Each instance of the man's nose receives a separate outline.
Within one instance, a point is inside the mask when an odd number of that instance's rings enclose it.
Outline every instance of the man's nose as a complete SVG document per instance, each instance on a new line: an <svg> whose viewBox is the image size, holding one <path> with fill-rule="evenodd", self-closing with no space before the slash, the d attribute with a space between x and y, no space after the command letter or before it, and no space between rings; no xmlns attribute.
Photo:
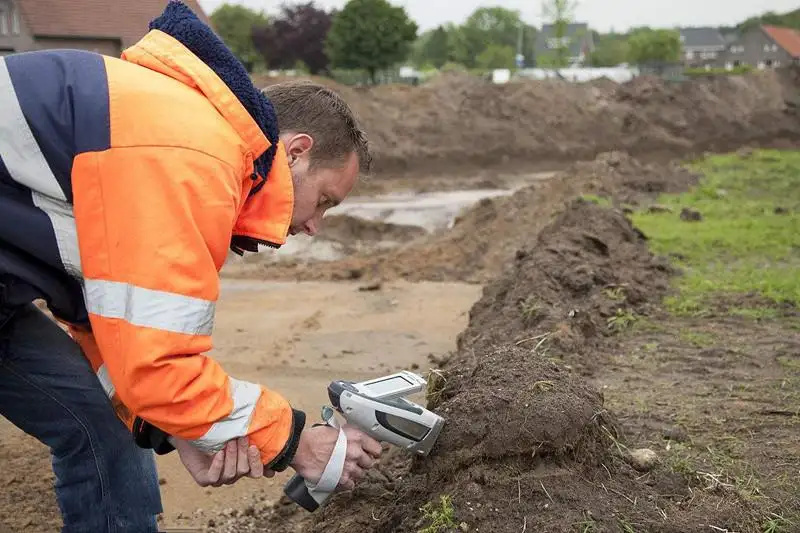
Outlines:
<svg viewBox="0 0 800 533"><path fill-rule="evenodd" d="M318 225L314 218L304 224L304 232L308 235L313 237L317 234L318 230Z"/></svg>

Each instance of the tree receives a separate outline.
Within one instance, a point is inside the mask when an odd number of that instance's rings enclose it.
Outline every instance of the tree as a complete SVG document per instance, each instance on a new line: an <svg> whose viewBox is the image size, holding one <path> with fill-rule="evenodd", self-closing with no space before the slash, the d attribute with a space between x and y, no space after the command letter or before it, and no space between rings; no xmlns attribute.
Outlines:
<svg viewBox="0 0 800 533"><path fill-rule="evenodd" d="M590 62L593 67L612 67L628 61L629 49L626 35L610 33L612 34L594 34L595 50L591 55Z"/></svg>
<svg viewBox="0 0 800 533"><path fill-rule="evenodd" d="M569 54L571 41L568 35L568 27L573 19L574 11L578 3L574 0L544 0L542 5L544 18L553 26L552 34L545 36L549 40L548 47L552 51L549 58L544 58L544 63L550 63L553 67L562 68L568 66Z"/></svg>
<svg viewBox="0 0 800 533"><path fill-rule="evenodd" d="M243 64L250 73L264 61L253 43L253 27L266 26L268 22L267 17L261 12L255 11L240 5L223 4L214 11L210 17L213 26L220 37Z"/></svg>
<svg viewBox="0 0 800 533"><path fill-rule="evenodd" d="M476 58L489 48L495 46L493 54L503 47L510 47L514 53L520 48L523 53L533 51L536 29L527 25L522 20L519 11L498 7L483 7L475 10L460 28L461 45L455 55L455 59L470 67L479 66ZM518 42L521 35L522 43Z"/></svg>
<svg viewBox="0 0 800 533"><path fill-rule="evenodd" d="M513 69L515 65L515 58L516 54L514 48L507 46L491 43L476 59L476 64L479 68L486 69Z"/></svg>
<svg viewBox="0 0 800 533"><path fill-rule="evenodd" d="M331 14L314 6L313 1L308 3L282 7L280 15L274 19L270 25L254 28L253 39L257 48L266 61L268 66L275 69L292 69L301 61L312 75L328 70L329 60L325 52L325 40L332 23Z"/></svg>
<svg viewBox="0 0 800 533"><path fill-rule="evenodd" d="M420 47L418 51L418 64L428 64L438 69L440 68L451 59L451 51L450 38L447 31L444 26L440 26L426 33L421 41Z"/></svg>
<svg viewBox="0 0 800 533"><path fill-rule="evenodd" d="M675 62L680 59L682 46L679 32L675 30L657 29L641 29L633 32L628 39L629 53L629 62L636 64L659 63L661 64Z"/></svg>
<svg viewBox="0 0 800 533"><path fill-rule="evenodd" d="M753 28L763 24L787 27L796 29L800 29L800 9L795 10L781 15L774 12L767 12L762 15L756 17L752 17L739 24L736 29L741 33L745 32Z"/></svg>
<svg viewBox="0 0 800 533"><path fill-rule="evenodd" d="M372 83L376 81L375 75L378 70L385 69L407 58L412 44L416 38L417 26L408 16L404 8L392 5L386 0L349 0L341 11L335 14L326 42L326 51L335 67L361 69L368 71Z"/></svg>

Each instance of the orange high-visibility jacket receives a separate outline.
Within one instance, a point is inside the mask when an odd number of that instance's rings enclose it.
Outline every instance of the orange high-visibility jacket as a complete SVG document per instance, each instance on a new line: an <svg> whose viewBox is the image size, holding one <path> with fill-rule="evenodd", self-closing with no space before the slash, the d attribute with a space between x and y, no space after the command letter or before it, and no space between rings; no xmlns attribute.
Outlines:
<svg viewBox="0 0 800 533"><path fill-rule="evenodd" d="M232 378L209 356L221 268L230 249L264 243L277 248L285 242L293 210L293 188L285 150L276 137L271 142L242 99L256 88L236 86L214 70L233 72L242 84L244 70L220 41L209 40L210 30L199 28L208 34L200 47L212 60L203 60L178 38L155 28L117 59L83 51L43 51L0 57L0 284L11 303L42 297L59 320L67 322L122 419L128 424L140 445L164 453L171 450L166 434L189 440L202 449L216 452L228 441L245 435L259 448L263 462L277 470L285 468L296 446L305 418L280 395L260 385ZM201 24L183 5L171 3L164 15L191 25ZM259 162L269 152L266 175L258 176ZM277 131L273 112L268 125Z"/></svg>

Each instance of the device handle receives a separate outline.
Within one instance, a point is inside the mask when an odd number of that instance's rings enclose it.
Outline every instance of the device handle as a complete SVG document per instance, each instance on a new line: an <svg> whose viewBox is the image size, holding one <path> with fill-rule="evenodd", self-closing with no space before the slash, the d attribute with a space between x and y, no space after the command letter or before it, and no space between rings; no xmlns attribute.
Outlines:
<svg viewBox="0 0 800 533"><path fill-rule="evenodd" d="M334 417L332 408L325 408L322 415L326 424L339 430L338 437L326 466L317 484L309 484L300 474L295 474L284 487L284 492L287 497L307 510L313 513L334 491L338 485L342 474L347 452L347 438L345 432L339 425Z"/></svg>

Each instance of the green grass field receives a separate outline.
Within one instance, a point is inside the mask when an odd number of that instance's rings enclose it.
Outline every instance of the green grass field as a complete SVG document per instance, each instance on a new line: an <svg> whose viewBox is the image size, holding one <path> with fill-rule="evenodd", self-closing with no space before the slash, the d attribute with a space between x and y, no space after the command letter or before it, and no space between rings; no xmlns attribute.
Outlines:
<svg viewBox="0 0 800 533"><path fill-rule="evenodd" d="M651 213L642 211L632 214L632 221L650 238L653 251L658 254L669 255L685 273L676 280L679 291L666 302L671 311L684 315L702 315L720 310L719 301L748 301L745 305L725 306L726 312L756 318L775 316L780 312L779 303L800 304L800 151L756 151L751 156L717 155L692 163L691 168L704 176L699 185L683 195L664 195L657 203L671 208L672 212ZM682 221L679 214L684 207L701 212L702 220L695 222ZM754 293L764 298L740 298Z"/></svg>

